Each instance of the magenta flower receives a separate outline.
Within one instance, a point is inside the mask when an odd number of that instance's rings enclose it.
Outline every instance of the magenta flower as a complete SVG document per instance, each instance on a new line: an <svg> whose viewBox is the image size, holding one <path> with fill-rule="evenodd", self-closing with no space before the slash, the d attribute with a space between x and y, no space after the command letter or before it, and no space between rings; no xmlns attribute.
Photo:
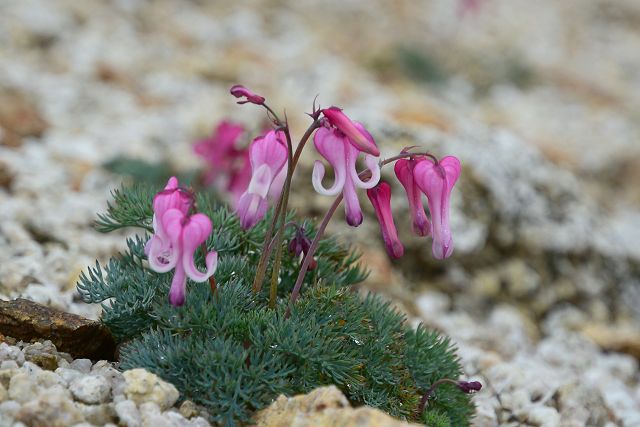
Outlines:
<svg viewBox="0 0 640 427"><path fill-rule="evenodd" d="M188 214L193 202L192 196L186 191L179 188L177 179L173 177L168 180L166 188L154 197L153 206L154 211L153 222L154 234L145 246L145 252L148 258L151 269L160 273L165 273L175 268L175 271L169 294L169 302L176 307L185 303L186 277L198 282L204 282L214 274L217 264L217 253L213 250L205 256L206 272L201 272L195 267L194 258L196 249L204 243L212 232L212 225L210 220L206 215L199 213L192 215Z"/></svg>
<svg viewBox="0 0 640 427"><path fill-rule="evenodd" d="M251 168L251 177L248 187L240 198L236 209L240 219L241 226L245 229L251 228L265 216L268 206L267 197L275 199L280 196L286 177L288 154L284 139L284 132L271 130L264 135L256 138L249 148L249 153Z"/></svg>
<svg viewBox="0 0 640 427"><path fill-rule="evenodd" d="M218 178L222 177L229 178L235 173L238 168L243 155L243 150L238 149L236 145L241 136L245 131L243 126L229 121L224 120L217 126L212 135L197 142L194 146L194 152L201 157L208 163L209 167L204 178L204 184L209 185Z"/></svg>
<svg viewBox="0 0 640 427"><path fill-rule="evenodd" d="M378 185L373 188L367 190L367 195L373 206L378 220L383 238L388 254L394 258L400 258L404 253L404 248L398 237L391 209L391 188L389 184L381 180Z"/></svg>
<svg viewBox="0 0 640 427"><path fill-rule="evenodd" d="M431 231L431 226L428 218L425 212L422 200L422 193L414 178L414 168L419 159L409 158L397 160L394 166L396 176L405 189L408 199L413 232L419 236L428 236Z"/></svg>
<svg viewBox="0 0 640 427"><path fill-rule="evenodd" d="M235 85L231 87L230 92L234 97L239 98L243 97L247 99L240 101L236 102L239 104L252 103L258 105L264 105L265 98L254 93L247 88L241 85Z"/></svg>
<svg viewBox="0 0 640 427"><path fill-rule="evenodd" d="M443 259L449 257L453 251L453 242L449 225L449 205L451 192L461 172L460 162L456 157L448 156L436 163L427 157L417 162L413 170L414 179L420 189L426 194L431 217L431 230L433 237L432 253L436 259Z"/></svg>
<svg viewBox="0 0 640 427"><path fill-rule="evenodd" d="M362 223L363 217L355 188L369 189L375 186L380 180L380 168L377 157L366 153L364 159L367 167L371 173L371 178L364 183L359 177L356 168L356 159L361 152L346 134L335 128L322 127L314 134L314 144L319 153L330 163L334 170L334 185L328 189L323 187L322 180L325 174L325 168L321 161L316 161L313 168L312 181L314 189L322 195L334 196L342 192L344 196L346 218L349 225L356 227ZM358 132L367 133L359 123L353 123L355 128Z"/></svg>
<svg viewBox="0 0 640 427"><path fill-rule="evenodd" d="M348 139L351 144L360 151L378 157L380 152L373 138L365 128L361 124L352 121L344 114L340 108L334 106L326 109L321 110L331 125L341 131Z"/></svg>

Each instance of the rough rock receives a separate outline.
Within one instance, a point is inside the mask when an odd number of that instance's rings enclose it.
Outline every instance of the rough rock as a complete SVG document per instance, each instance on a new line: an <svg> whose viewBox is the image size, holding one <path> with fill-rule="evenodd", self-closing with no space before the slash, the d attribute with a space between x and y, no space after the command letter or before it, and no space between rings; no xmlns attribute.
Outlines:
<svg viewBox="0 0 640 427"><path fill-rule="evenodd" d="M34 400L30 400L20 408L15 417L16 420L35 427L66 427L84 421L84 417L71 400L63 394L49 393L42 393Z"/></svg>
<svg viewBox="0 0 640 427"><path fill-rule="evenodd" d="M161 410L165 410L174 405L179 397L177 389L171 384L164 381L154 374L142 369L134 369L123 372L126 383L124 390L125 396L138 404L149 403L151 402L157 404Z"/></svg>
<svg viewBox="0 0 640 427"><path fill-rule="evenodd" d="M90 404L96 404L105 402L108 398L110 394L111 388L107 379L101 376L95 375L89 375L75 380L70 384L69 389L73 394L74 398L82 402Z"/></svg>
<svg viewBox="0 0 640 427"><path fill-rule="evenodd" d="M361 426L398 427L415 425L394 419L383 412L369 407L351 408L348 401L341 391L334 386L320 387L306 395L300 395L289 398L283 395L279 396L269 407L258 412L254 417L256 425L262 427L283 427L330 426L352 427Z"/></svg>

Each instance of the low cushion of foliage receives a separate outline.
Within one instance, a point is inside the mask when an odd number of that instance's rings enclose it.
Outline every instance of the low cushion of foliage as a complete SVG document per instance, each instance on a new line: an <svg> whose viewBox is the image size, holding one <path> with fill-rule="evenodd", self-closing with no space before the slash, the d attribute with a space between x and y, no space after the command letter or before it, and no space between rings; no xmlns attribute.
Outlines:
<svg viewBox="0 0 640 427"><path fill-rule="evenodd" d="M420 326L416 329L411 328L404 317L379 297L371 294L363 297L350 287L367 277L357 264L358 256L333 238L323 239L317 252L318 267L307 274L300 299L291 309L291 317L285 318L288 298L298 273L299 259L285 252L278 291L278 309L268 309L268 283L258 295L252 291L252 284L269 218L247 231L242 230L235 215L200 196L197 201L198 210L211 218L215 230L206 245L218 251L219 262L215 277L217 291L213 293L209 283L188 283L185 306L171 307L167 299L172 274L159 274L149 270L143 248L149 235L137 236L128 240L128 250L104 266L97 265L81 277L78 290L86 303L103 303L102 320L121 343L120 365L123 370L142 366L173 383L185 398L208 407L213 422L227 426L250 421L253 412L266 406L282 392L289 395L307 392L321 385L336 384L355 405L365 404L379 408L397 417L434 426L467 426L474 411L469 397L454 386L445 384L436 389L422 415L416 413L421 395L437 380L443 378L457 379L462 371L450 341ZM99 217L98 226L103 232L134 225L148 231L151 223L153 190L142 187L117 190L107 213ZM288 228L284 244L294 235ZM203 254L199 253L199 265L203 265ZM305 229L313 231L312 225L304 224Z"/></svg>

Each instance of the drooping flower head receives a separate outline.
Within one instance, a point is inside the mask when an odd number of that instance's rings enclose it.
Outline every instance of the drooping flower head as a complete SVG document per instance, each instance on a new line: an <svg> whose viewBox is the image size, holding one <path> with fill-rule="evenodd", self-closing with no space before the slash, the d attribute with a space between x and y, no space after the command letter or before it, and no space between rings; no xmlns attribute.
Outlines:
<svg viewBox="0 0 640 427"><path fill-rule="evenodd" d="M378 185L372 188L367 190L367 195L373 206L378 220L383 238L388 254L394 258L400 258L404 253L404 248L398 237L391 209L391 188L389 184L381 180Z"/></svg>
<svg viewBox="0 0 640 427"><path fill-rule="evenodd" d="M404 188L408 198L409 207L412 223L413 232L419 236L428 236L431 231L431 226L428 218L425 212L422 200L422 193L414 178L414 169L419 160L425 158L422 156L417 158L412 157L396 160L394 167L394 171L396 176Z"/></svg>
<svg viewBox="0 0 640 427"><path fill-rule="evenodd" d="M246 190L239 199L237 210L240 220L241 226L245 229L251 228L265 216L268 206L267 198L277 199L280 195L286 178L286 168L288 156L284 132L272 130L264 135L256 138L252 143L249 149L249 155L251 167L251 176L249 184Z"/></svg>
<svg viewBox="0 0 640 427"><path fill-rule="evenodd" d="M314 144L319 153L330 163L334 170L334 184L329 188L323 187L322 180L325 174L325 168L321 161L316 161L313 169L312 182L315 190L322 195L334 196L342 192L344 197L346 218L349 225L356 226L362 224L363 217L355 187L366 189L373 188L380 180L380 167L378 163L378 159L375 155L365 154L364 158L365 163L371 174L371 178L365 182L361 180L356 169L356 163L358 156L362 151L349 135L343 132L340 128L329 126L318 129L314 136ZM369 136L364 138L375 147L375 143L372 138L362 125L356 122L352 122L348 119L353 132Z"/></svg>
<svg viewBox="0 0 640 427"><path fill-rule="evenodd" d="M185 298L187 277L197 282L207 281L214 273L217 265L217 253L213 251L208 252L205 258L206 269L204 273L199 271L195 265L194 258L196 249L204 243L212 232L212 225L210 220L206 215L199 213L190 216L189 212L193 204L193 198L189 192L178 187L178 179L171 177L168 182L166 187L154 197L153 206L154 211L153 222L154 234L145 246L145 253L148 258L151 269L160 273L166 273L175 268L174 274L169 295L169 300L172 305L177 306L184 304Z"/></svg>
<svg viewBox="0 0 640 427"><path fill-rule="evenodd" d="M235 85L231 87L230 92L234 97L239 98L245 98L247 99L236 102L239 104L252 103L258 105L263 105L265 101L265 98L261 96L256 94L244 86L240 85Z"/></svg>
<svg viewBox="0 0 640 427"><path fill-rule="evenodd" d="M413 176L418 186L427 196L429 209L431 216L431 230L433 237L432 253L436 259L443 259L449 257L453 251L453 242L449 225L449 208L451 192L461 172L460 162L456 157L448 156L436 162L429 158L420 159L413 169Z"/></svg>
<svg viewBox="0 0 640 427"><path fill-rule="evenodd" d="M323 114L327 119L331 125L339 130L348 138L350 143L360 151L378 157L380 152L373 138L365 128L360 124L349 119L349 117L344 114L340 108L334 106L321 110Z"/></svg>
<svg viewBox="0 0 640 427"><path fill-rule="evenodd" d="M238 171L242 159L244 150L238 148L237 145L239 139L245 131L244 127L239 124L224 120L215 129L212 135L197 142L194 146L194 152L205 160L209 166L204 177L204 183L208 185L212 184L216 179L225 178L225 182L220 187L227 187L229 179Z"/></svg>

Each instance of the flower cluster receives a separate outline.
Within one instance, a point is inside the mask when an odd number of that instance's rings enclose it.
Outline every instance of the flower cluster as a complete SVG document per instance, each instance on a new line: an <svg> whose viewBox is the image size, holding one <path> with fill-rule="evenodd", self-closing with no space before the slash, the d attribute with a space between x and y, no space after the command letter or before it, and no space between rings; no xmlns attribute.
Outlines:
<svg viewBox="0 0 640 427"><path fill-rule="evenodd" d="M278 202L272 225L265 238L264 248L253 288L259 292L270 251L274 248L280 254L287 198L282 189L290 187L292 173L304 145L312 135L315 149L333 168L333 184L328 188L323 185L326 169L321 161L315 160L311 179L313 187L319 194L337 197L312 242L300 228L289 244L290 251L303 258L300 274L292 295L294 302L306 270L315 265L314 251L328 221L343 200L347 224L357 228L364 220L358 196L358 189L365 190L374 208L386 248L391 257L398 258L404 254L404 247L399 239L391 208L391 185L381 180L381 166L394 162L395 175L404 189L409 203L412 231L419 236L433 236L432 253L437 260L447 258L453 253L453 241L449 224L449 203L452 190L460 174L460 163L456 157L448 156L439 160L428 153L412 153L406 149L394 157L381 162L379 149L374 139L361 123L351 120L339 107L315 108L310 116L315 120L299 143L295 154L290 152L291 144L288 123L280 121L277 115L266 103L265 98L240 85L231 87L230 93L241 100L240 104L251 103L265 108L276 127L253 139L248 148L238 149L237 142L246 130L240 125L225 121L218 126L212 136L197 143L193 149L208 162L210 168L204 176L204 184L217 183L233 194L233 204L243 228L249 230L265 217L270 203ZM190 193L179 188L176 178L170 178L167 187L154 198L154 234L146 248L151 267L158 272L175 271L170 297L172 304L179 305L184 302L186 276L197 282L206 280L215 272L216 251L206 254L207 271L203 274L196 269L193 260L196 249L207 240L212 228L210 220L202 214L188 215L194 204ZM359 172L356 165L361 157L366 168ZM427 199L429 215L425 211L422 195ZM273 277L272 285L277 285L277 271ZM271 240L275 229L278 237Z"/></svg>

